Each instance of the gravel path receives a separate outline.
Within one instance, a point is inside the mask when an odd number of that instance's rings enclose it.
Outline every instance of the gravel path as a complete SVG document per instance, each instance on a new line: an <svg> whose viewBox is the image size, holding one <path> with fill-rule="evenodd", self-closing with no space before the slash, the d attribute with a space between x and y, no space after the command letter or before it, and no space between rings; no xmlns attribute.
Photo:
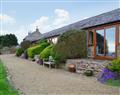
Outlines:
<svg viewBox="0 0 120 95"><path fill-rule="evenodd" d="M36 64L33 62L19 58L18 58L13 55L0 55L0 57L7 67L9 72L12 77L12 79L11 79L15 87L21 90L24 94L25 95L120 95L120 89L116 87L112 87L105 85L98 83L94 77L90 77L82 76L78 74L70 73L69 72L57 69L50 69L46 67L42 67L41 65Z"/></svg>

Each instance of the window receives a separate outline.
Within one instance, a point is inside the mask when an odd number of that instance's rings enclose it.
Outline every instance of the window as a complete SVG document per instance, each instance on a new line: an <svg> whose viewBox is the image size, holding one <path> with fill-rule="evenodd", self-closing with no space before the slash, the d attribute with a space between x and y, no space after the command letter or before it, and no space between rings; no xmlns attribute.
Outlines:
<svg viewBox="0 0 120 95"><path fill-rule="evenodd" d="M96 50L96 54L100 56L103 56L104 54L104 34L105 34L103 29L101 30L97 30L96 33L96 44L97 42Z"/></svg>
<svg viewBox="0 0 120 95"><path fill-rule="evenodd" d="M93 40L93 33L94 32L90 31L88 37L89 35L88 40L88 45L91 46L92 46L94 41Z"/></svg>
<svg viewBox="0 0 120 95"><path fill-rule="evenodd" d="M96 49L96 54L99 56L110 56L115 57L115 27L111 27L113 28L109 28L98 30L96 30L96 44L97 42Z"/></svg>
<svg viewBox="0 0 120 95"><path fill-rule="evenodd" d="M106 56L111 56L115 57L115 28L113 27L114 28L110 28L106 29L106 37L105 42L106 40L105 44L105 48L106 46L105 51Z"/></svg>

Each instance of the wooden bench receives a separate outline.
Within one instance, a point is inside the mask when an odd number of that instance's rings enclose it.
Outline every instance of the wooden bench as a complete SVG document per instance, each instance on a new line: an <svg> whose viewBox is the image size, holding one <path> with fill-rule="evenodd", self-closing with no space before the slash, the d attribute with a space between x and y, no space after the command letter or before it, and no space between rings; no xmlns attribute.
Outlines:
<svg viewBox="0 0 120 95"><path fill-rule="evenodd" d="M48 64L50 69L52 65L56 63L52 62L48 61L49 62L44 61L43 64L44 67L46 63L47 64L47 66Z"/></svg>
<svg viewBox="0 0 120 95"><path fill-rule="evenodd" d="M49 57L49 61L44 61L43 59L43 66L45 66L45 64L49 65L49 67L50 69L52 65L55 65L55 63L52 57L50 55Z"/></svg>

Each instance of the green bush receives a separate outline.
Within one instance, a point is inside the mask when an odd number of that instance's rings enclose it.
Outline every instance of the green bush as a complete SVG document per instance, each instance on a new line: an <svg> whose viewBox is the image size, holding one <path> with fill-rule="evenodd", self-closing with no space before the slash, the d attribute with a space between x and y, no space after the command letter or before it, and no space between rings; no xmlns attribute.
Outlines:
<svg viewBox="0 0 120 95"><path fill-rule="evenodd" d="M33 58L36 54L40 54L49 44L50 43L45 42L43 43L42 43L39 45L32 47L28 48L27 50L28 56L29 58Z"/></svg>
<svg viewBox="0 0 120 95"><path fill-rule="evenodd" d="M44 49L40 54L40 58L43 59L49 59L49 57L51 54L51 50L53 47L53 45L50 45Z"/></svg>
<svg viewBox="0 0 120 95"><path fill-rule="evenodd" d="M47 40L46 39L42 39L38 42L39 44L43 43L47 43Z"/></svg>
<svg viewBox="0 0 120 95"><path fill-rule="evenodd" d="M117 72L120 74L120 58L113 60L112 63L107 66L108 69L112 71Z"/></svg>
<svg viewBox="0 0 120 95"><path fill-rule="evenodd" d="M56 64L59 64L59 62L62 62L61 60L62 60L62 55L60 55L57 51L55 51L55 47L54 47L51 49L51 55L55 61ZM64 61L63 62L64 62Z"/></svg>
<svg viewBox="0 0 120 95"><path fill-rule="evenodd" d="M87 44L86 44L87 42L86 31L80 30L70 30L64 33L64 34L59 37L58 42L53 49L54 53L53 56L54 54L54 59L56 56L56 58L59 62L61 61L63 62L67 60L65 59L80 58L86 58L87 56Z"/></svg>
<svg viewBox="0 0 120 95"><path fill-rule="evenodd" d="M24 54L24 52L23 48L17 48L16 52L16 56L18 56L18 57L22 55L23 52Z"/></svg>

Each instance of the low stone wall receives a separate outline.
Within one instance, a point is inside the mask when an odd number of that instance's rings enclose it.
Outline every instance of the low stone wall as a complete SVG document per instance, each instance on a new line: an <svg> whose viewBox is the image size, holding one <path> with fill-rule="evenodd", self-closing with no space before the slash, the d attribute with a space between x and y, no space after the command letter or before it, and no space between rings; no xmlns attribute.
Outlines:
<svg viewBox="0 0 120 95"><path fill-rule="evenodd" d="M93 71L95 76L97 76L100 71L108 64L111 62L106 60L102 61L104 60L100 60L86 59L68 59L66 63L66 67L65 65L66 70L68 70L68 66L71 64L77 65L76 66L76 73L78 73L82 74L87 70L92 70Z"/></svg>
<svg viewBox="0 0 120 95"><path fill-rule="evenodd" d="M117 48L117 57L120 57L120 44Z"/></svg>
<svg viewBox="0 0 120 95"><path fill-rule="evenodd" d="M14 46L12 47L2 47L4 48L0 49L0 53L3 54L14 54L16 51L16 47Z"/></svg>

